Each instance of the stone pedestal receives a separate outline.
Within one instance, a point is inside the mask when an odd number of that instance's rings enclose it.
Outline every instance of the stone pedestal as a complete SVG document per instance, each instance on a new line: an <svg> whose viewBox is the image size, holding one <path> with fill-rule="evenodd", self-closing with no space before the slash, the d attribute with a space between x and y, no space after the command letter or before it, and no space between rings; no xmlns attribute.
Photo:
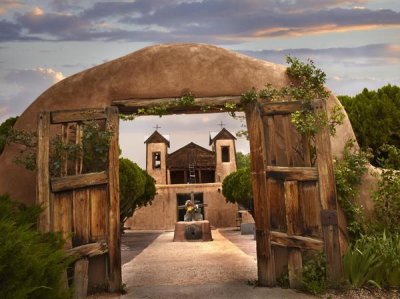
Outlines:
<svg viewBox="0 0 400 299"><path fill-rule="evenodd" d="M176 222L175 226L174 237L173 242L200 241L212 241L212 238L210 224L208 220L204 220L202 221L195 221L183 222L185 221Z"/></svg>

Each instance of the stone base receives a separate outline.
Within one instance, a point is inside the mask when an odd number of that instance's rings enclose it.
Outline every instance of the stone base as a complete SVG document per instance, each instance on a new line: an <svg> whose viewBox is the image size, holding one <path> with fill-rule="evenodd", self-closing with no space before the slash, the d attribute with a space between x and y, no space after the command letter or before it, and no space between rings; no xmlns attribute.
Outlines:
<svg viewBox="0 0 400 299"><path fill-rule="evenodd" d="M212 238L210 224L208 220L201 221L194 221L185 222L183 221L177 222L176 221L173 242L199 241L212 241Z"/></svg>

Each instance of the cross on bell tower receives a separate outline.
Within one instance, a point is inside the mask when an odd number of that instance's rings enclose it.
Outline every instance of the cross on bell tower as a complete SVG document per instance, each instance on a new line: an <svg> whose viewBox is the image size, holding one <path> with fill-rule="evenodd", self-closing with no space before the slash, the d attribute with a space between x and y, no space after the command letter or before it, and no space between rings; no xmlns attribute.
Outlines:
<svg viewBox="0 0 400 299"><path fill-rule="evenodd" d="M218 124L217 125L221 127L221 131L222 129L225 125L222 121L221 119L221 122Z"/></svg>
<svg viewBox="0 0 400 299"><path fill-rule="evenodd" d="M152 128L155 128L157 130L161 128L161 125L160 127L157 123L155 127Z"/></svg>

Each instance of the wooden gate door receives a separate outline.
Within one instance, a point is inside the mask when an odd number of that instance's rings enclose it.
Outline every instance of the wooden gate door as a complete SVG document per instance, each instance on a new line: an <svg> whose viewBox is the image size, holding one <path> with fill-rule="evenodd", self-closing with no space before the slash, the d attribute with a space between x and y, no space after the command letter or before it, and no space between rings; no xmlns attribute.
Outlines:
<svg viewBox="0 0 400 299"><path fill-rule="evenodd" d="M320 131L315 138L315 144L312 150L309 143L305 137L299 134L291 122L291 114L301 108L301 104L297 102L262 102L250 103L246 109L246 118L250 141L252 177L253 186L256 229L258 269L259 284L271 286L276 283L276 278L286 271L286 266L288 271L290 287L295 288L301 283L303 259L316 251L324 251L327 259L327 271L328 279L333 283L339 281L342 271L338 225L336 195L329 133L327 128ZM323 101L318 101L314 106L315 111L326 111Z"/></svg>
<svg viewBox="0 0 400 299"><path fill-rule="evenodd" d="M95 290L119 291L121 283L121 270L119 218L119 164L118 131L119 121L117 108L111 107L106 109L93 109L40 112L38 122L37 185L37 203L42 204L45 208L39 219L39 229L43 231L59 231L63 233L67 241L65 249L82 257L75 264L75 272L72 279L75 291L75 297L84 297L88 287ZM83 158L84 152L74 157L68 157L64 151L55 176L49 169L50 163L58 163L52 158L54 135L58 138L63 148L73 145L82 145L82 138L89 123L111 134L108 150L108 158L95 156L94 159L104 159L104 168L96 172L88 172Z"/></svg>

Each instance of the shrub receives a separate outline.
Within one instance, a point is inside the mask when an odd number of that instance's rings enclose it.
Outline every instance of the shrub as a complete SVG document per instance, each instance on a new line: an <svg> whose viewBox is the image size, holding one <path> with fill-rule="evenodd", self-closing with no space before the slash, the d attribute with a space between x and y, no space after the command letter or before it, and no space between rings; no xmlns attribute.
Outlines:
<svg viewBox="0 0 400 299"><path fill-rule="evenodd" d="M69 291L63 288L61 277L71 261L71 259L65 257L63 249L64 242L60 234L49 233L43 234L37 231L34 226L41 209L37 207L28 208L11 201L8 195L0 195L0 280L1 284L0 293L0 298L8 298L12 299L27 298L49 299L58 298L69 298Z"/></svg>
<svg viewBox="0 0 400 299"><path fill-rule="evenodd" d="M252 205L253 197L252 192L251 177L250 168L242 168L228 175L224 180L222 184L222 192L227 202L237 203L243 206L252 210Z"/></svg>
<svg viewBox="0 0 400 299"><path fill-rule="evenodd" d="M306 291L315 295L318 294L323 293L327 287L326 268L326 256L320 252L315 254L312 258L305 262L303 269L303 275L301 284L301 288Z"/></svg>

